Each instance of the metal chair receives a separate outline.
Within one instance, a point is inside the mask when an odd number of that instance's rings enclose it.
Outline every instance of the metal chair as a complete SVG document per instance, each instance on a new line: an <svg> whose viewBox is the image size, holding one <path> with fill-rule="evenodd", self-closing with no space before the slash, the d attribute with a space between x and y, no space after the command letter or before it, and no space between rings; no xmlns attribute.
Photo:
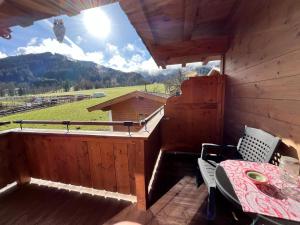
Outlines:
<svg viewBox="0 0 300 225"><path fill-rule="evenodd" d="M271 159L280 142L280 139L262 130L245 126L244 135L240 138L237 146L227 145L226 146L222 145L210 144L206 143L202 144L202 149L201 156L198 160L200 171L203 179L208 189L209 195L208 199L207 212L207 218L212 221L215 217L216 206L215 201L216 190L215 171L218 163L224 160L229 159L237 159L258 162L269 162Z"/></svg>

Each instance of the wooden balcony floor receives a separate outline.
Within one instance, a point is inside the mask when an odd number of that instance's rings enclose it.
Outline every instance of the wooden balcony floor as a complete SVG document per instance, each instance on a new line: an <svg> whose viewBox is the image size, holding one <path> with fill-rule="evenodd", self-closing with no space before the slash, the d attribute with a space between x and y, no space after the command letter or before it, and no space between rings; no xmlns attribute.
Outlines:
<svg viewBox="0 0 300 225"><path fill-rule="evenodd" d="M145 212L137 210L136 205L129 202L74 192L32 184L23 186L14 191L0 195L0 224L71 224L112 224L128 221L132 224L165 225L198 225L213 224L220 225L231 224L232 220L231 212L231 208L227 202L221 199L219 203L218 215L216 220L212 223L208 223L204 215L207 193L205 185L202 184L199 188L196 187L194 173L195 173L194 162L194 158L182 156L165 154L162 159L157 171L157 178L154 185L152 197L155 201L151 208ZM240 222L234 224L250 224L251 221L247 218L241 217Z"/></svg>

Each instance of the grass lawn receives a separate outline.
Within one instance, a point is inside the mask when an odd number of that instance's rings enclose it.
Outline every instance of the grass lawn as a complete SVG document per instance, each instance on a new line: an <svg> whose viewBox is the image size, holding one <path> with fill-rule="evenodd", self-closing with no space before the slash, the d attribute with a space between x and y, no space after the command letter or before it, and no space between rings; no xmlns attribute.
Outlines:
<svg viewBox="0 0 300 225"><path fill-rule="evenodd" d="M29 112L16 114L4 117L0 117L0 121L28 120L60 120L83 121L100 121L98 120L107 121L108 119L108 113L102 111L88 112L86 108L94 105L108 100L125 94L137 90L144 90L144 85L139 86L119 87L114 88L98 89L91 90L79 91L79 93L87 94L91 94L95 92L104 92L106 95L106 97L100 98L96 98L75 102L52 107L46 109L42 109ZM65 126L57 125L24 125L25 128L29 128L58 129L65 129ZM100 126L71 126L70 129L98 130L108 130L108 127ZM164 92L164 88L162 84L152 84L147 86L148 91ZM16 123L4 126L0 126L0 130L4 130L19 127ZM75 92L69 92L65 93L60 93L61 95L66 94L75 94Z"/></svg>

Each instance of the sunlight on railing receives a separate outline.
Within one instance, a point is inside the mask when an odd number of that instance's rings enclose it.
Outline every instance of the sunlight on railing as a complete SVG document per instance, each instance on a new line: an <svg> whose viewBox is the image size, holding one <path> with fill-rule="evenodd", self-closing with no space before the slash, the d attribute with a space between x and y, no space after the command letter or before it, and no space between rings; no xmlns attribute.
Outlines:
<svg viewBox="0 0 300 225"><path fill-rule="evenodd" d="M35 184L41 186L51 187L64 190L71 191L79 192L80 193L89 194L94 196L98 196L102 197L128 201L134 203L138 202L136 196L123 194L115 192L111 192L103 190L101 190L79 186L57 182L43 180L41 179L31 178L30 184Z"/></svg>

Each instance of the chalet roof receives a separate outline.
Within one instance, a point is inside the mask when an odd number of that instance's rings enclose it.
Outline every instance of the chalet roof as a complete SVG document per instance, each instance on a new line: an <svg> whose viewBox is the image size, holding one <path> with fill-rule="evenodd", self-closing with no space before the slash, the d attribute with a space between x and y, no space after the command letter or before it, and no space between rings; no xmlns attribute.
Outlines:
<svg viewBox="0 0 300 225"><path fill-rule="evenodd" d="M139 97L144 98L164 104L166 103L168 97L167 96L167 95L157 93L153 93L140 91L135 91L115 98L99 104L92 106L86 109L90 112L94 111L99 110L107 111L110 110L111 106L130 99Z"/></svg>
<svg viewBox="0 0 300 225"><path fill-rule="evenodd" d="M198 61L206 61L218 59L227 51L229 44L229 30L231 23L232 17L240 1L234 0L142 0L120 0L121 6L127 15L130 21L144 42L155 61L158 65L164 67L170 64L183 64Z"/></svg>
<svg viewBox="0 0 300 225"><path fill-rule="evenodd" d="M130 21L145 44L158 66L165 68L166 65L173 64L180 64L184 65L190 62L215 60L220 58L227 51L229 44L229 31L232 26L236 13L241 1L237 0L145 0L91 0L87 1L75 0L31 0L13 1L3 0L0 9L0 29L16 25L27 26L40 19L56 16L61 14L74 15L85 9L115 2L119 2L121 7L127 15Z"/></svg>

